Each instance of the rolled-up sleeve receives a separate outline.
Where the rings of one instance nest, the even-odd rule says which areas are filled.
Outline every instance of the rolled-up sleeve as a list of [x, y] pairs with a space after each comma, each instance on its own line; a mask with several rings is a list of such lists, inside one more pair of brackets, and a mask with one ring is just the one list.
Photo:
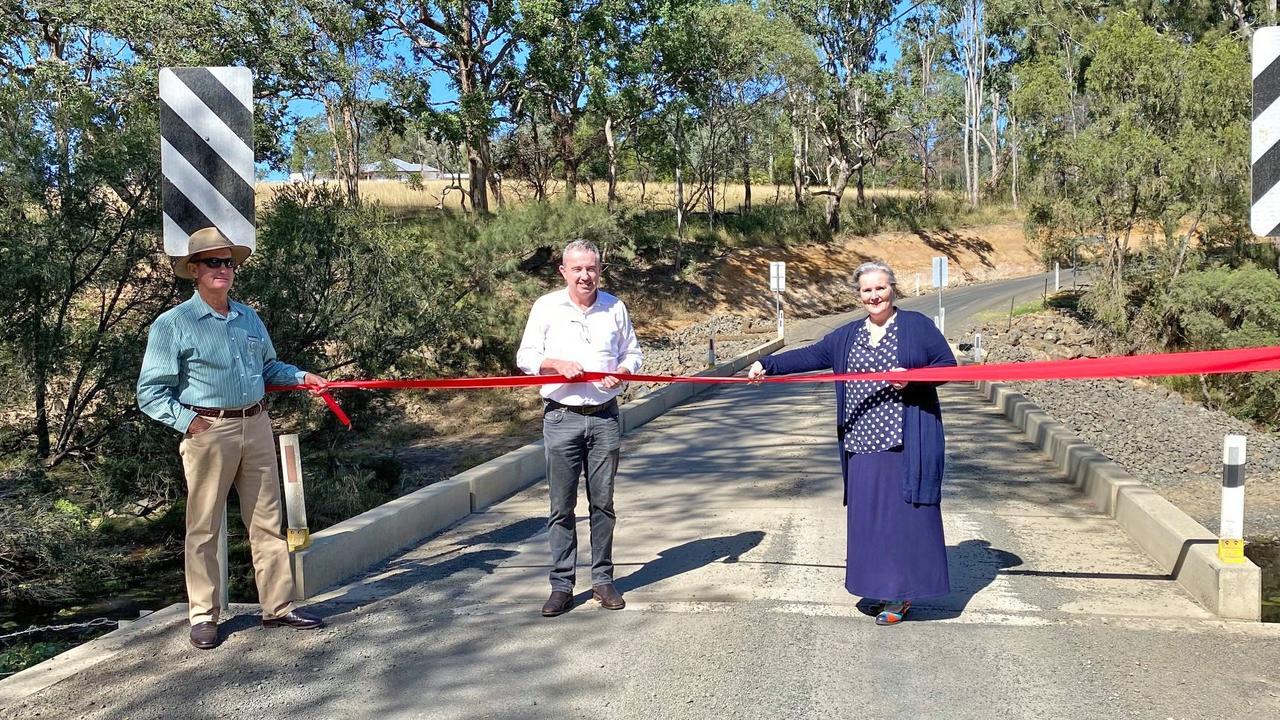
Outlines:
[[637, 337], [625, 306], [621, 306], [619, 313], [619, 348], [618, 369], [628, 373], [636, 373], [640, 368], [644, 357]]
[[184, 434], [197, 415], [178, 401], [180, 374], [180, 351], [174, 327], [167, 319], [161, 318], [152, 324], [136, 389], [137, 402], [139, 407], [146, 415]]
[[545, 311], [541, 303], [535, 302], [531, 310], [516, 356], [516, 364], [525, 374], [536, 375], [541, 374], [541, 366], [546, 357], [546, 343], [547, 321]]

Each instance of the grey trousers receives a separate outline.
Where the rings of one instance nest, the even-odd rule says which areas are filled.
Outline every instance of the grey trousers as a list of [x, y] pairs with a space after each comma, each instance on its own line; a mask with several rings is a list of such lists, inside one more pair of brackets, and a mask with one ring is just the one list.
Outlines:
[[548, 524], [552, 566], [549, 578], [553, 590], [572, 592], [576, 578], [577, 537], [575, 511], [579, 481], [585, 473], [589, 508], [592, 561], [592, 586], [613, 583], [612, 545], [616, 517], [613, 504], [614, 484], [620, 451], [621, 433], [617, 405], [596, 415], [583, 415], [561, 408], [549, 408], [544, 412], [543, 429], [550, 498], [550, 510]]

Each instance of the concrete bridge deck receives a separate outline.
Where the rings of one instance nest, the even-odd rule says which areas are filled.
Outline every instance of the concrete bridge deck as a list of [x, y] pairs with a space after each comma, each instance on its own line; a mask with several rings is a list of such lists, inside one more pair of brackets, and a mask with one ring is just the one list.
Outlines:
[[312, 605], [330, 624], [316, 633], [261, 629], [251, 607], [228, 623], [230, 635], [218, 651], [197, 652], [188, 647], [183, 617], [141, 633], [107, 660], [4, 708], [3, 717], [166, 718], [993, 718], [1274, 718], [1280, 716], [1280, 626], [1216, 620], [1142, 553], [1114, 522], [1094, 509], [1015, 429], [965, 385], [943, 387], [950, 461], [944, 509], [953, 594], [918, 604], [902, 627], [877, 628], [842, 587], [846, 529], [832, 435], [833, 390], [825, 384], [721, 388], [650, 423], [626, 440], [618, 485], [617, 576], [629, 607], [609, 612], [587, 600], [586, 568], [579, 575], [582, 605], [561, 618], [543, 619], [537, 612], [546, 592], [545, 488], [538, 486], [475, 516], [321, 598]]

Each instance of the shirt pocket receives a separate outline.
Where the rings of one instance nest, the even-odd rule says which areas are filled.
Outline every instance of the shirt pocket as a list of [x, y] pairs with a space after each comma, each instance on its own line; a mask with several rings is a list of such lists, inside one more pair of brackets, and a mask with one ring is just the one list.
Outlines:
[[239, 356], [247, 375], [258, 376], [262, 374], [265, 345], [264, 339], [258, 334], [237, 329], [233, 334], [237, 342]]
[[245, 355], [246, 367], [252, 375], [261, 375], [264, 363], [265, 344], [262, 338], [251, 335], [246, 338], [246, 351]]

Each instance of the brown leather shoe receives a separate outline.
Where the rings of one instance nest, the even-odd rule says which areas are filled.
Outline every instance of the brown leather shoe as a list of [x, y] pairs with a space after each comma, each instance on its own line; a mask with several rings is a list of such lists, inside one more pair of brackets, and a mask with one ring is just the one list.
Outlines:
[[283, 626], [306, 630], [319, 628], [323, 626], [323, 620], [304, 611], [295, 609], [285, 615], [274, 618], [263, 618], [262, 623], [263, 627], [268, 628]]
[[616, 610], [625, 608], [625, 600], [612, 583], [609, 583], [593, 587], [593, 598], [601, 604], [605, 609]]
[[543, 617], [553, 617], [561, 615], [572, 609], [573, 605], [573, 597], [571, 593], [557, 590], [552, 592], [540, 611]]
[[220, 643], [218, 627], [217, 623], [209, 621], [210, 622], [203, 622], [192, 625], [190, 631], [190, 641], [193, 646], [199, 649], [206, 650], [216, 648]]

